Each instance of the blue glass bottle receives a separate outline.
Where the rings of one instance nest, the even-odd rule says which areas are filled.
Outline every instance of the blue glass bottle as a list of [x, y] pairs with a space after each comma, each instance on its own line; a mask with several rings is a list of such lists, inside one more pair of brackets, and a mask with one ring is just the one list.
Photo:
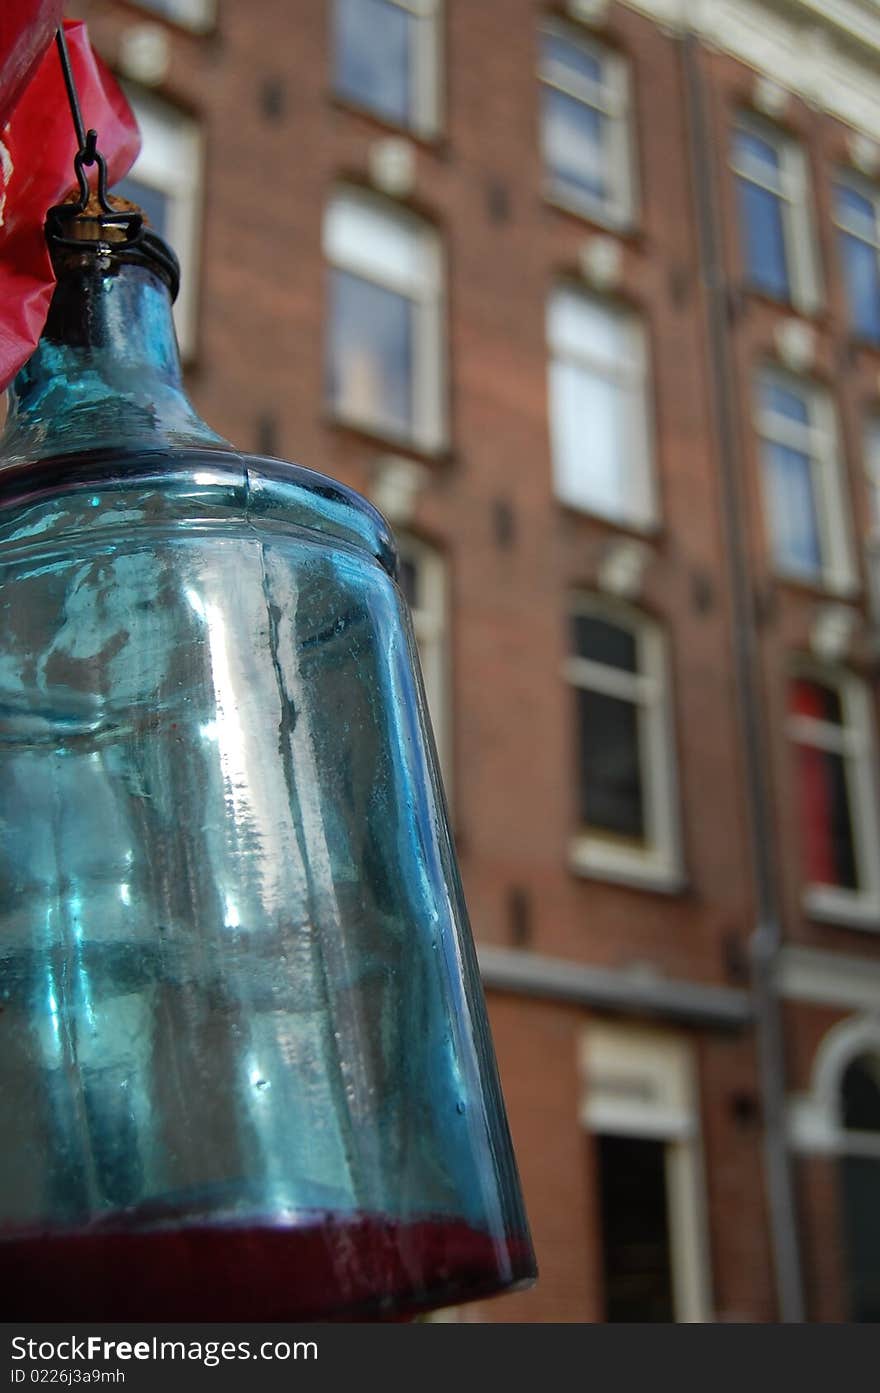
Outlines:
[[0, 1268], [5, 1318], [277, 1319], [396, 1315], [508, 1288], [533, 1276], [534, 1265], [434, 755], [408, 613], [396, 583], [394, 543], [380, 515], [347, 488], [298, 466], [240, 454], [199, 420], [183, 391], [170, 309], [173, 272], [156, 239], [107, 244], [108, 229], [79, 218], [80, 243], [54, 246], [58, 284], [40, 347], [14, 383], [0, 459]]

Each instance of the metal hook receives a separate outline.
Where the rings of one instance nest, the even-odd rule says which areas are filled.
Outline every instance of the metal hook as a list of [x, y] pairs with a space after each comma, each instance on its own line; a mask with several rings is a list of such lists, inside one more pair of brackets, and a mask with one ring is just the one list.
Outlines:
[[146, 256], [164, 272], [174, 299], [179, 285], [179, 265], [173, 252], [161, 239], [146, 228], [142, 211], [134, 206], [116, 211], [108, 201], [106, 160], [98, 148], [98, 135], [94, 129], [85, 130], [63, 26], [56, 31], [56, 42], [78, 146], [73, 162], [80, 196], [78, 201], [56, 205], [48, 210], [46, 217], [46, 236], [51, 244], [83, 251], [86, 247], [105, 248], [110, 244], [100, 237], [94, 240], [83, 240], [69, 235], [70, 218], [85, 212], [92, 197], [86, 169], [98, 165], [97, 196], [101, 211], [90, 211], [89, 217], [95, 219], [102, 233], [110, 227], [122, 232], [121, 238], [114, 236], [112, 241], [129, 256]]
[[80, 191], [80, 200], [75, 206], [76, 211], [83, 212], [88, 204], [90, 196], [90, 188], [85, 168], [98, 164], [98, 181], [97, 194], [101, 209], [106, 215], [113, 212], [107, 198], [107, 172], [105, 159], [97, 147], [97, 132], [93, 129], [85, 130], [63, 24], [56, 32], [56, 41], [72, 119], [79, 148], [74, 158], [74, 168]]

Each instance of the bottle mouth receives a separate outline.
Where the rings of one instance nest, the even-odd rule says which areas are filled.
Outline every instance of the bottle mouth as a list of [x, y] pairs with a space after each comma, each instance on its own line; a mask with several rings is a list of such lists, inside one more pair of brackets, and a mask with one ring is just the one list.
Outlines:
[[149, 227], [141, 208], [127, 200], [112, 195], [107, 199], [108, 207], [104, 207], [97, 196], [92, 195], [83, 209], [72, 194], [69, 200], [50, 208], [47, 213], [44, 231], [53, 266], [58, 267], [73, 253], [144, 265], [160, 275], [168, 287], [172, 301], [176, 299], [180, 283], [180, 269], [177, 256], [169, 245]]

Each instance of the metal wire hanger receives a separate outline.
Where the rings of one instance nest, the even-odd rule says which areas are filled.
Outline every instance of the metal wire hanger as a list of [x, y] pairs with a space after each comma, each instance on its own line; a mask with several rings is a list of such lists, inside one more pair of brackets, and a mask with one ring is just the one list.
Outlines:
[[66, 37], [63, 25], [56, 30], [56, 43], [78, 146], [74, 159], [74, 169], [80, 189], [80, 198], [73, 211], [84, 212], [91, 198], [91, 190], [85, 169], [97, 164], [98, 172], [97, 196], [102, 212], [113, 217], [115, 213], [107, 199], [107, 174], [106, 161], [97, 147], [98, 134], [95, 129], [85, 130], [81, 108], [72, 69]]

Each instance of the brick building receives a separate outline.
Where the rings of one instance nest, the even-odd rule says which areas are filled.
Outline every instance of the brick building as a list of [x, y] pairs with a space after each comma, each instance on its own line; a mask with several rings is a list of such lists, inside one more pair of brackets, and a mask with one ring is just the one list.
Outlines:
[[293, 0], [78, 0], [97, 45], [126, 83], [142, 122], [145, 150], [128, 183], [185, 263], [178, 324], [193, 396], [208, 421], [240, 446], [307, 462], [372, 496], [397, 529], [540, 1269], [536, 1289], [454, 1313], [450, 1318], [526, 1321], [880, 1319], [880, 846], [872, 531], [880, 522], [880, 14], [871, 0], [639, 0]]

